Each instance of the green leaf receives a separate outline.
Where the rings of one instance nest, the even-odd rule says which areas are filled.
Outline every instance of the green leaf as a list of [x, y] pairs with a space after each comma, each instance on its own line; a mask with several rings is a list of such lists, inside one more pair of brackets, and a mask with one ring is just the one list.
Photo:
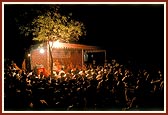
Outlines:
[[63, 42], [75, 41], [79, 40], [79, 37], [82, 36], [86, 35], [85, 28], [83, 23], [72, 19], [70, 19], [72, 15], [72, 13], [69, 14], [69, 16], [63, 16], [58, 12], [58, 8], [55, 8], [55, 11], [48, 11], [45, 13], [34, 18], [32, 22], [26, 26], [22, 26], [18, 28], [21, 30], [21, 33], [25, 33], [25, 36], [32, 35], [33, 35], [33, 40], [44, 41], [48, 41], [52, 40], [52, 41], [56, 40], [65, 41]]

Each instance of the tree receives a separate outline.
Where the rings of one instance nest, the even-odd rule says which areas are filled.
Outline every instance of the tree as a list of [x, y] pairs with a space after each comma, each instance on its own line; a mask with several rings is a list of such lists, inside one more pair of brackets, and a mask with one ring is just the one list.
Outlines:
[[25, 36], [32, 35], [33, 37], [32, 41], [33, 40], [36, 40], [42, 42], [47, 42], [47, 43], [49, 47], [49, 53], [51, 61], [50, 65], [51, 75], [52, 77], [53, 75], [53, 58], [52, 53], [53, 43], [54, 41], [67, 42], [78, 41], [80, 37], [86, 34], [85, 28], [83, 23], [79, 21], [73, 20], [71, 16], [72, 16], [72, 14], [71, 12], [68, 16], [64, 16], [59, 13], [59, 8], [57, 7], [55, 8], [51, 8], [54, 10], [47, 11], [43, 14], [39, 15], [33, 19], [33, 21], [25, 26], [20, 26], [21, 33], [24, 33]]

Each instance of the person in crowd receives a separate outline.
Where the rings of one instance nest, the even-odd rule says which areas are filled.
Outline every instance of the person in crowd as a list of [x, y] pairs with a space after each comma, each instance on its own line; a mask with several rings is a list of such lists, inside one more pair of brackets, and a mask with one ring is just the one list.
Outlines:
[[125, 66], [121, 64], [114, 59], [110, 63], [106, 62], [105, 66], [101, 66], [97, 65], [97, 67], [87, 66], [80, 68], [74, 65], [67, 65], [66, 69], [65, 71], [63, 67], [56, 76], [57, 77], [50, 79], [49, 75], [47, 78], [42, 72], [38, 77], [33, 71], [25, 72], [20, 73], [20, 69], [16, 69], [16, 63], [13, 63], [5, 65], [4, 78], [4, 106], [5, 110], [53, 110], [76, 111], [85, 111], [90, 110], [95, 111], [100, 110], [104, 111], [108, 110], [117, 110], [121, 111], [126, 110], [152, 110], [152, 108], [159, 110], [163, 110], [164, 106], [164, 78], [161, 69], [155, 73], [153, 73], [145, 69], [139, 69], [132, 71], [131, 67]]

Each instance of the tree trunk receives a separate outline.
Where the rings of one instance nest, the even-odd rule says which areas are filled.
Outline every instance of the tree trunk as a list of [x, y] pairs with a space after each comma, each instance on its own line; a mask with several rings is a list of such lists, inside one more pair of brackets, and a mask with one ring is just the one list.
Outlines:
[[51, 75], [50, 76], [50, 80], [53, 76], [53, 62], [52, 49], [48, 41], [49, 51], [50, 63], [50, 71]]

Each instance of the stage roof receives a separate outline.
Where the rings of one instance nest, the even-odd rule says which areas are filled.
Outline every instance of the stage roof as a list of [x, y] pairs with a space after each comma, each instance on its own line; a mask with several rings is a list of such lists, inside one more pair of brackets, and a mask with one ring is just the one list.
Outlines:
[[[60, 44], [55, 47], [52, 48], [56, 48], [60, 49], [58, 48], [63, 49], [63, 48], [66, 49], [77, 49], [90, 50], [88, 51], [94, 50], [94, 51], [98, 50], [101, 51], [99, 50], [105, 51], [100, 48], [100, 47], [88, 45], [81, 44], [67, 43], [58, 43]], [[43, 43], [39, 44], [33, 45], [32, 44], [31, 49], [34, 49], [42, 47], [46, 47], [46, 43]]]

